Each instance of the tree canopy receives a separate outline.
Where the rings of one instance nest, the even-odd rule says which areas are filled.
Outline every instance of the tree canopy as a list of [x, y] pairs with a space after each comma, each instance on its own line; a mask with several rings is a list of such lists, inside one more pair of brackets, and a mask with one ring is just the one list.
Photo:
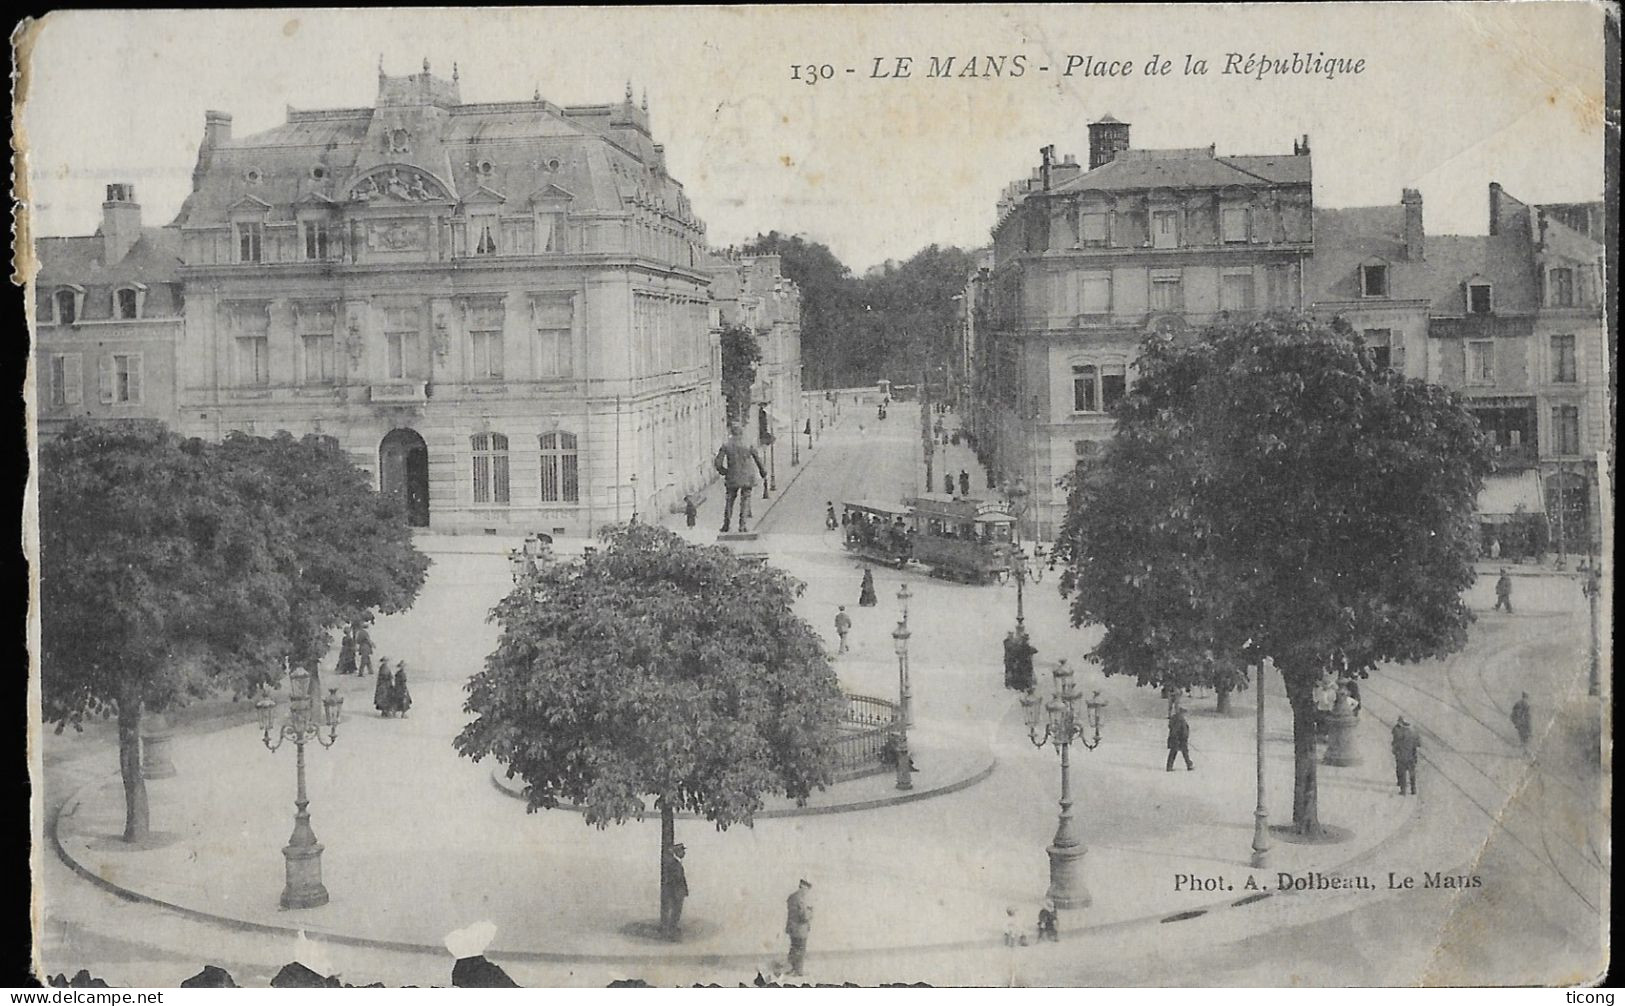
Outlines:
[[1179, 343], [1153, 335], [1142, 345], [1135, 384], [1115, 409], [1116, 433], [1096, 460], [1077, 471], [1058, 548], [1066, 566], [1060, 589], [1070, 594], [1073, 625], [1102, 625], [1106, 632], [1091, 654], [1108, 674], [1132, 675], [1144, 685], [1214, 684], [1218, 674], [1269, 655], [1281, 669], [1295, 714], [1297, 776], [1293, 821], [1302, 830], [1319, 830], [1314, 788], [1312, 689], [1326, 672], [1362, 676], [1378, 663], [1441, 657], [1463, 646], [1472, 617], [1461, 596], [1472, 582], [1477, 543], [1474, 504], [1491, 459], [1476, 422], [1451, 391], [1387, 371], [1342, 324], [1334, 329], [1294, 315], [1220, 325]]
[[760, 343], [747, 326], [730, 325], [723, 328], [720, 337], [721, 361], [721, 388], [725, 402], [729, 421], [743, 422], [747, 418], [751, 401], [751, 390], [761, 355]]
[[279, 680], [285, 655], [310, 664], [326, 652], [330, 630], [372, 607], [391, 612], [410, 606], [424, 580], [428, 560], [415, 550], [397, 503], [375, 493], [331, 438], [233, 437], [223, 445], [182, 438], [155, 423], [73, 423], [42, 446], [39, 470], [41, 685], [45, 717], [60, 729], [94, 715], [117, 713], [127, 805], [126, 838], [141, 838], [147, 827], [146, 796], [140, 773], [138, 729], [143, 708], [160, 711], [214, 691], [245, 692]]
[[768, 794], [802, 798], [832, 781], [832, 739], [846, 704], [818, 636], [791, 608], [803, 586], [780, 571], [746, 564], [727, 548], [690, 546], [667, 530], [640, 524], [603, 529], [604, 548], [577, 564], [557, 564], [524, 581], [491, 612], [502, 629], [498, 647], [467, 686], [465, 711], [475, 716], [454, 741], [458, 752], [476, 760], [493, 755], [527, 784], [529, 810], [579, 803], [588, 823], [601, 827], [643, 817], [650, 797], [666, 812], [696, 812], [723, 829], [735, 823], [750, 824]]

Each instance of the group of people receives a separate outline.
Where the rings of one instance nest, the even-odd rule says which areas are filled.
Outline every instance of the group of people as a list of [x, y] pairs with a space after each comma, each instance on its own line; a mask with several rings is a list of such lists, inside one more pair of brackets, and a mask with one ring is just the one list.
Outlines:
[[372, 662], [373, 644], [365, 624], [358, 621], [346, 626], [341, 640], [337, 668], [337, 673], [343, 675], [367, 675], [372, 673]]
[[[661, 905], [660, 934], [663, 939], [675, 941], [680, 938], [683, 909], [689, 891], [684, 864], [686, 849], [684, 843], [675, 843], [663, 853], [661, 872]], [[811, 882], [801, 878], [796, 889], [787, 899], [785, 932], [789, 938], [789, 967], [794, 975], [802, 975], [805, 963], [807, 939], [810, 933], [813, 912], [810, 902]]]
[[405, 662], [400, 660], [392, 672], [387, 659], [381, 657], [378, 663], [377, 676], [374, 695], [374, 706], [384, 718], [395, 716], [405, 717], [412, 705], [412, 698], [409, 690]]
[[[958, 495], [968, 497], [970, 490], [970, 477], [968, 471], [962, 469], [958, 474]], [[955, 495], [955, 480], [953, 474], [949, 472], [943, 472], [944, 493], [948, 495]]]

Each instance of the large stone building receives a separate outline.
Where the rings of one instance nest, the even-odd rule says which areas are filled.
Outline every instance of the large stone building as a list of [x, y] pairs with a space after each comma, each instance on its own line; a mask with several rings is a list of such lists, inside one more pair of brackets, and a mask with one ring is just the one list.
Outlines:
[[1408, 375], [1458, 390], [1496, 446], [1496, 468], [1479, 500], [1487, 540], [1512, 534], [1497, 527], [1518, 514], [1545, 515], [1551, 538], [1579, 552], [1595, 541], [1598, 505], [1595, 458], [1608, 447], [1607, 347], [1602, 307], [1603, 245], [1563, 222], [1564, 218], [1590, 229], [1586, 203], [1547, 208], [1525, 204], [1491, 183], [1487, 235], [1426, 235], [1421, 192], [1405, 189], [1399, 205], [1316, 210], [1309, 307], [1322, 317], [1343, 317], [1388, 364]]
[[985, 458], [1007, 487], [1019, 478], [1029, 494], [1026, 531], [1051, 538], [1064, 515], [1067, 497], [1060, 481], [1113, 430], [1108, 411], [1129, 387], [1136, 348], [1148, 331], [1177, 332], [1232, 314], [1305, 307], [1303, 277], [1313, 238], [1310, 156], [1306, 137], [1287, 155], [1223, 156], [1210, 147], [1187, 149], [1133, 149], [1130, 127], [1108, 115], [1089, 126], [1089, 170], [1046, 147], [1032, 177], [1008, 187], [1000, 203], [977, 353], [989, 371], [976, 377], [981, 390], [975, 431]]
[[[143, 230], [127, 189], [112, 187], [101, 237], [41, 242], [40, 317], [57, 330], [42, 340], [41, 374], [63, 374], [64, 391], [47, 394], [41, 420], [91, 402], [89, 363], [73, 366], [70, 345], [102, 358], [101, 398], [82, 411], [117, 414], [127, 395], [139, 398], [127, 411], [164, 419], [185, 433], [217, 438], [229, 431], [319, 433], [335, 436], [384, 491], [403, 496], [412, 523], [441, 530], [518, 529], [577, 534], [670, 504], [709, 481], [722, 415], [703, 249], [704, 231], [653, 138], [646, 101], [566, 108], [543, 100], [464, 104], [456, 77], [435, 77], [426, 62], [420, 74], [380, 77], [374, 107], [288, 112], [284, 124], [250, 136], [233, 136], [230, 115], [208, 112], [190, 194], [171, 228]], [[142, 344], [134, 385], [128, 376], [128, 340], [165, 333], [169, 354]]]
[[34, 247], [39, 269], [34, 278], [36, 419], [40, 433], [47, 436], [71, 419], [156, 418], [172, 425], [178, 420], [175, 376], [184, 297], [180, 279], [179, 234], [173, 228], [143, 227], [140, 207], [130, 184], [108, 184], [101, 226], [93, 236], [41, 238]]

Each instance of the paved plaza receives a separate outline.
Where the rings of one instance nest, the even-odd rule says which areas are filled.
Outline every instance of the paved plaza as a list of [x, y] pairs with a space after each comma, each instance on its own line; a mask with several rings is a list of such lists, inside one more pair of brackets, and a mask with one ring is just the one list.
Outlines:
[[[1576, 925], [1579, 903], [1595, 896], [1607, 836], [1566, 831], [1561, 820], [1600, 821], [1563, 718], [1586, 716], [1583, 602], [1574, 580], [1550, 575], [1519, 577], [1517, 616], [1494, 616], [1491, 582], [1481, 578], [1469, 598], [1481, 616], [1466, 650], [1443, 662], [1381, 670], [1367, 683], [1356, 737], [1361, 765], [1320, 768], [1320, 816], [1342, 840], [1304, 845], [1277, 835], [1266, 868], [1252, 871], [1255, 690], [1236, 694], [1231, 716], [1217, 715], [1211, 695], [1191, 698], [1193, 771], [1164, 772], [1166, 703], [1153, 691], [1101, 676], [1082, 659], [1095, 636], [1070, 626], [1052, 574], [1026, 587], [1026, 612], [1041, 671], [1063, 656], [1109, 701], [1098, 750], [1073, 749], [1073, 778], [1092, 906], [1063, 913], [1060, 944], [1006, 950], [1002, 937], [1009, 907], [1030, 928], [1043, 898], [1060, 781], [1056, 752], [1029, 743], [1015, 693], [1002, 688], [1001, 640], [1015, 620], [1015, 585], [962, 586], [911, 572], [876, 570], [879, 607], [857, 606], [861, 567], [822, 524], [825, 500], [896, 496], [918, 475], [918, 414], [899, 403], [885, 424], [854, 408], [790, 469], [781, 455], [777, 493], [757, 503], [756, 548], [807, 585], [797, 610], [834, 644], [833, 616], [841, 603], [853, 618], [852, 649], [835, 663], [847, 691], [895, 698], [897, 589], [907, 582], [918, 784], [905, 801], [884, 775], [835, 786], [799, 810], [780, 800], [753, 826], [719, 832], [703, 820], [679, 819], [691, 893], [677, 946], [641, 935], [658, 911], [658, 818], [595, 830], [568, 808], [529, 814], [498, 766], [459, 758], [451, 742], [466, 721], [463, 687], [497, 639], [486, 614], [511, 586], [504, 538], [424, 536], [435, 565], [418, 604], [374, 628], [378, 656], [408, 662], [415, 704], [407, 719], [383, 719], [372, 710], [373, 679], [322, 675], [346, 697], [336, 746], [308, 750], [311, 811], [331, 903], [318, 909], [281, 911], [282, 846], [292, 825], [293, 751], [266, 752], [245, 706], [214, 700], [177, 718], [173, 778], [149, 781], [155, 841], [137, 849], [120, 842], [123, 808], [110, 729], [45, 738], [47, 814], [59, 846], [44, 850], [44, 962], [53, 974], [94, 959], [114, 984], [174, 984], [208, 962], [234, 967], [246, 985], [301, 953], [306, 963], [354, 982], [446, 983], [445, 933], [481, 919], [498, 927], [489, 955], [523, 984], [599, 984], [625, 976], [663, 983], [746, 981], [784, 957], [784, 900], [803, 876], [813, 882], [817, 921], [810, 944], [808, 981], [1136, 984], [1136, 961], [1164, 960], [1154, 981], [1168, 982], [1166, 940], [1242, 979], [1281, 983], [1262, 971], [1338, 929], [1364, 929], [1372, 983], [1460, 979], [1449, 951], [1423, 956], [1377, 922], [1403, 900], [1406, 921], [1436, 913], [1441, 929], [1494, 918], [1509, 940], [1547, 941], [1577, 967], [1594, 958], [1599, 921]], [[1270, 821], [1291, 820], [1290, 714], [1277, 678], [1266, 683], [1266, 770]], [[1395, 794], [1387, 728], [1402, 713], [1425, 732], [1421, 796]], [[1249, 896], [1248, 876], [1271, 892], [1280, 874], [1369, 877], [1378, 889]], [[1530, 690], [1540, 714], [1536, 758], [1520, 752], [1506, 713], [1519, 690]], [[1388, 875], [1483, 874], [1480, 890], [1391, 891]], [[671, 514], [659, 518], [695, 542], [715, 541], [722, 493], [711, 492], [692, 531]], [[947, 466], [983, 477], [968, 449], [948, 447]], [[1536, 921], [1522, 933], [1505, 923], [1508, 898]], [[1264, 956], [1248, 970], [1222, 948], [1245, 943]], [[1316, 954], [1304, 954], [1300, 966], [1313, 982]]]

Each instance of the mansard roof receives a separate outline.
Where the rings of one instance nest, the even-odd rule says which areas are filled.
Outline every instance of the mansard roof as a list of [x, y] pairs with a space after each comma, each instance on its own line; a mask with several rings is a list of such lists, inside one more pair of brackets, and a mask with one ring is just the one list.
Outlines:
[[105, 244], [101, 235], [66, 237], [42, 237], [35, 240], [35, 253], [40, 267], [36, 277], [36, 288], [45, 296], [56, 287], [73, 286], [82, 288], [86, 295], [81, 317], [87, 320], [112, 318], [111, 291], [122, 286], [141, 284], [147, 288], [144, 310], [145, 316], [156, 317], [177, 314], [180, 306], [171, 283], [178, 283], [181, 245], [179, 233], [172, 227], [144, 227], [138, 240], [119, 261], [111, 264], [103, 262]]
[[1131, 149], [1118, 152], [1114, 159], [1056, 187], [1056, 192], [1078, 192], [1091, 190], [1118, 191], [1158, 188], [1220, 188], [1231, 184], [1254, 188], [1278, 185], [1307, 184], [1311, 181], [1310, 154], [1218, 156], [1209, 148]]

